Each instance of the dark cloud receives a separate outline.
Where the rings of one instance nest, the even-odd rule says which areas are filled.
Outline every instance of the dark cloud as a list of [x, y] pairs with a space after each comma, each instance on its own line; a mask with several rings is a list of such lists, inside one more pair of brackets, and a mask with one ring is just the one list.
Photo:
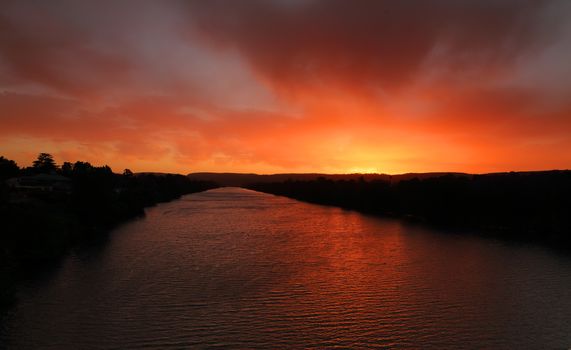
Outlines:
[[116, 81], [120, 81], [128, 72], [128, 61], [123, 57], [112, 52], [106, 52], [95, 47], [89, 34], [72, 23], [64, 21], [47, 11], [42, 11], [41, 6], [35, 6], [27, 1], [20, 3], [5, 3], [3, 11], [0, 15], [0, 62], [4, 67], [3, 79], [16, 85], [37, 84], [51, 89], [58, 92], [74, 95], [81, 95], [93, 93], [105, 86], [107, 81], [112, 78]]
[[467, 71], [486, 72], [502, 69], [523, 51], [535, 48], [540, 45], [537, 16], [545, 5], [545, 1], [523, 0], [485, 0], [469, 1], [447, 0], [426, 1], [422, 0], [389, 1], [367, 0], [356, 1], [334, 0], [309, 1], [304, 4], [285, 8], [281, 2], [256, 0], [244, 1], [213, 0], [192, 2], [189, 11], [200, 32], [215, 45], [237, 49], [251, 62], [252, 66], [279, 87], [295, 89], [301, 85], [316, 87], [333, 83], [342, 84], [357, 91], [366, 88], [395, 89], [409, 84], [428, 72], [432, 66], [445, 68], [449, 74], [462, 74]]
[[0, 146], [27, 160], [43, 145], [57, 148], [66, 161], [86, 157], [140, 170], [309, 171], [413, 171], [438, 170], [476, 171], [530, 169], [560, 166], [571, 160], [571, 47], [570, 2], [566, 0], [294, 0], [209, 0], [199, 1], [105, 0], [99, 1], [61, 0], [3, 0], [0, 12]]

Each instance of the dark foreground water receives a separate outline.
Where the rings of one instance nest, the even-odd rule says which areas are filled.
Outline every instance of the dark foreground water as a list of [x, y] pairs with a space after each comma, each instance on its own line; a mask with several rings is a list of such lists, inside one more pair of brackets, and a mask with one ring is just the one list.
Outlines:
[[114, 231], [106, 245], [75, 252], [51, 273], [24, 284], [19, 290], [20, 304], [0, 318], [0, 347], [19, 349], [68, 349], [269, 348], [302, 348], [365, 347], [459, 349], [566, 349], [571, 347], [571, 257], [543, 248], [502, 242], [471, 236], [446, 234], [330, 207], [319, 206], [236, 188], [224, 188], [193, 195], [149, 209], [145, 218], [129, 223]]

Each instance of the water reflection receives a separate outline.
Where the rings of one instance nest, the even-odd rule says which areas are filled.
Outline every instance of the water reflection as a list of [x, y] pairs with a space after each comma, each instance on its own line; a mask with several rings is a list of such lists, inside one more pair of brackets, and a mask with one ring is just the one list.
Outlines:
[[374, 218], [336, 208], [313, 205], [241, 189], [225, 188], [189, 196], [148, 210], [147, 216], [113, 231], [108, 247], [100, 251], [83, 250], [70, 257], [45, 286], [30, 285], [21, 291], [22, 302], [5, 320], [0, 341], [14, 348], [185, 348], [189, 347], [276, 348], [347, 347], [478, 348], [564, 348], [571, 345], [571, 259], [539, 248], [509, 245], [476, 237], [441, 234], [417, 227], [403, 226], [399, 221]]

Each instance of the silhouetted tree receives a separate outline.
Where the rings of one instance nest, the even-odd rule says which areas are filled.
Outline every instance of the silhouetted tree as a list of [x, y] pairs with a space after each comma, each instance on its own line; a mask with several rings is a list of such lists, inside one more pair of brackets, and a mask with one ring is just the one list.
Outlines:
[[73, 173], [75, 176], [88, 174], [88, 173], [92, 172], [93, 168], [93, 167], [89, 162], [77, 161], [73, 164]]
[[73, 171], [73, 164], [70, 162], [64, 162], [61, 167], [61, 174], [68, 177], [72, 175]]
[[133, 172], [129, 169], [125, 169], [123, 173], [123, 176], [129, 177], [133, 176]]
[[52, 155], [47, 153], [40, 153], [37, 158], [33, 163], [33, 169], [38, 172], [44, 173], [48, 173], [53, 172], [57, 169], [57, 166], [54, 160]]
[[17, 176], [19, 174], [20, 170], [18, 166], [15, 161], [11, 160], [8, 159], [2, 156], [0, 156], [0, 180], [4, 180], [8, 178]]

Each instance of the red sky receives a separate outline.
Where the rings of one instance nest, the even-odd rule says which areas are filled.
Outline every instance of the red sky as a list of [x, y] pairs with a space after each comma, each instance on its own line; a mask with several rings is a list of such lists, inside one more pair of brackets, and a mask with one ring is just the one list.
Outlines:
[[393, 173], [435, 171], [483, 172], [571, 168], [571, 20], [571, 2], [519, 0], [437, 0], [369, 1], [329, 0], [87, 1], [65, 0], [42, 1], [8, 0], [0, 8], [0, 155], [16, 160], [21, 166], [29, 165], [38, 152], [52, 152], [58, 162], [82, 160], [120, 170], [186, 172], [211, 171], [272, 173], [285, 172], [376, 172]]

